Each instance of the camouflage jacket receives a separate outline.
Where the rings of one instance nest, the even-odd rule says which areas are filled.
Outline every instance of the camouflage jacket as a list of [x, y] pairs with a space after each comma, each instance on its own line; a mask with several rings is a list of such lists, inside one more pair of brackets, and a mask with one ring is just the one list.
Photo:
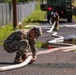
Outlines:
[[[11, 43], [12, 42], [17, 41], [14, 43], [17, 43], [13, 45], [15, 45], [18, 44], [21, 39], [22, 41], [21, 36], [22, 34], [23, 36], [23, 33], [19, 31], [16, 31], [14, 32], [9, 36], [7, 38], [4, 42], [4, 44], [7, 44], [8, 48]], [[27, 39], [29, 42], [30, 47], [31, 45], [31, 49], [36, 49], [35, 47], [36, 41], [35, 37], [34, 39], [31, 39], [29, 36], [29, 32], [26, 31], [26, 35], [24, 39]]]

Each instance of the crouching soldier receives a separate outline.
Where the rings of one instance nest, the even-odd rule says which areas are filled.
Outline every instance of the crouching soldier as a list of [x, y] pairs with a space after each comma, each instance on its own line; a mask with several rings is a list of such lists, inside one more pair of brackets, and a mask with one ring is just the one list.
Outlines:
[[37, 51], [38, 51], [36, 47], [36, 41], [38, 37], [42, 35], [42, 29], [38, 27], [35, 27], [31, 29], [32, 30], [27, 31], [23, 29], [13, 32], [4, 42], [3, 46], [5, 51], [9, 53], [11, 53], [16, 52], [16, 56], [14, 60], [14, 63], [22, 63], [27, 57], [27, 52], [29, 48], [29, 45], [32, 53], [32, 61], [31, 59], [30, 63], [34, 62], [37, 58]]

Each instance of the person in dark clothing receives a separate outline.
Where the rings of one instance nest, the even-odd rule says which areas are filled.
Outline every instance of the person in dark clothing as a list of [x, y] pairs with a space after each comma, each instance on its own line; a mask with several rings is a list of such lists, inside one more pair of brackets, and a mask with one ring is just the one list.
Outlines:
[[51, 16], [50, 24], [54, 24], [52, 23], [56, 22], [55, 25], [54, 30], [58, 30], [59, 28], [59, 16], [57, 12], [53, 12], [52, 11]]

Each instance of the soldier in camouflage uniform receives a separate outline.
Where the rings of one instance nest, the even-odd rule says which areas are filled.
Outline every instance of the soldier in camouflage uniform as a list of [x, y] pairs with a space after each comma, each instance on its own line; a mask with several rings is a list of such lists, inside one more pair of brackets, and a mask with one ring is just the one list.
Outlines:
[[[36, 41], [38, 37], [42, 35], [42, 31], [41, 28], [37, 27], [32, 28], [30, 31], [27, 32], [27, 31], [23, 29], [13, 32], [4, 42], [3, 47], [4, 45], [4, 50], [8, 52], [8, 53], [12, 53], [17, 51], [16, 56], [14, 60], [15, 63], [20, 63], [24, 61], [27, 56], [27, 54], [26, 54], [28, 50], [29, 46], [30, 46], [32, 53], [32, 57], [33, 57], [30, 63], [36, 60], [37, 56], [37, 51], [38, 51], [36, 47]], [[24, 57], [25, 57], [25, 58], [24, 59]]]

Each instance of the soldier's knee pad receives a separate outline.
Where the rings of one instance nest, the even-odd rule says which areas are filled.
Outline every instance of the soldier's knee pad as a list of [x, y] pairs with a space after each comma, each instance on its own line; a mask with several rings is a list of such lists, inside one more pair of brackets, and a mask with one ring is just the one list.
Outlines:
[[20, 41], [20, 45], [26, 45], [26, 47], [29, 43], [28, 40], [24, 39]]
[[19, 42], [19, 50], [22, 51], [26, 50], [29, 46], [29, 44], [28, 40], [24, 40], [26, 39], [22, 40]]

